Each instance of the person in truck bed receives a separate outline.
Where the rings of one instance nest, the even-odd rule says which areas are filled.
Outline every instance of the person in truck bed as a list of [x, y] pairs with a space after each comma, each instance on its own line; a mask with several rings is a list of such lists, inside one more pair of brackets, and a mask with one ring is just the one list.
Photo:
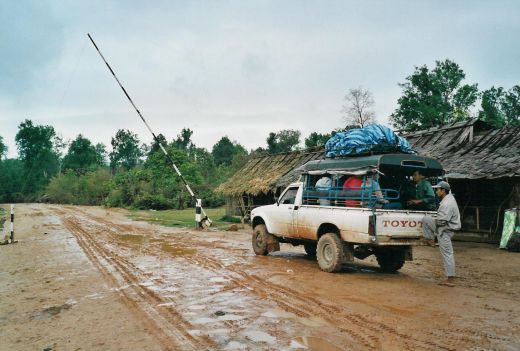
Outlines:
[[435, 210], [435, 195], [432, 186], [428, 180], [426, 180], [424, 175], [421, 171], [417, 170], [412, 173], [412, 177], [415, 184], [415, 193], [410, 200], [407, 201], [407, 208], [415, 210], [426, 211], [431, 211]]
[[[330, 176], [326, 175], [325, 175], [319, 179], [316, 183], [314, 188], [318, 191], [330, 191], [332, 186], [332, 180]], [[324, 206], [330, 206], [330, 200], [326, 198], [321, 197], [318, 199], [319, 205]]]

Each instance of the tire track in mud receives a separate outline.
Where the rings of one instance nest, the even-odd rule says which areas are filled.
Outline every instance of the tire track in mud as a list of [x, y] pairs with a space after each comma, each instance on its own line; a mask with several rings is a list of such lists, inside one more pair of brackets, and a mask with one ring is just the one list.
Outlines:
[[94, 265], [114, 286], [125, 303], [130, 306], [132, 311], [137, 312], [140, 317], [144, 317], [149, 330], [159, 341], [165, 350], [194, 350], [213, 349], [214, 345], [213, 341], [207, 336], [192, 336], [188, 331], [195, 328], [170, 306], [159, 306], [166, 301], [153, 291], [140, 285], [140, 280], [136, 272], [141, 272], [138, 268], [124, 260], [112, 251], [106, 249], [95, 241], [93, 237], [75, 220], [67, 216], [67, 212], [57, 209], [53, 209], [56, 213], [63, 216], [64, 225], [77, 239], [80, 246]]
[[[461, 348], [480, 347], [485, 340], [480, 334], [472, 330], [459, 329], [455, 330], [448, 329], [432, 331], [415, 330], [413, 334], [397, 330], [395, 327], [355, 313], [351, 313], [343, 308], [320, 300], [311, 296], [306, 296], [287, 287], [267, 281], [259, 276], [250, 274], [223, 264], [218, 258], [214, 258], [207, 254], [202, 255], [199, 251], [196, 255], [182, 257], [192, 264], [200, 266], [226, 278], [235, 286], [243, 288], [261, 298], [267, 298], [277, 304], [281, 309], [303, 318], [319, 317], [328, 322], [345, 335], [353, 345], [360, 346], [366, 349], [379, 349], [382, 341], [388, 336], [398, 340], [406, 350], [456, 350]], [[121, 234], [130, 232], [142, 235], [149, 235], [149, 231], [139, 230], [134, 226], [115, 223], [77, 208], [69, 207], [68, 210], [80, 213], [91, 221], [97, 222], [104, 232], [109, 232], [114, 238]], [[213, 249], [228, 249], [214, 244], [209, 245], [192, 237], [178, 237], [172, 236], [167, 239], [168, 243], [173, 243], [185, 245], [190, 244], [194, 247], [203, 246]], [[438, 338], [440, 333], [443, 338]]]
[[[335, 305], [329, 304], [313, 297], [303, 295], [289, 288], [271, 282], [267, 282], [259, 276], [247, 274], [242, 271], [233, 270], [211, 257], [198, 255], [194, 258], [185, 258], [189, 261], [196, 262], [220, 275], [227, 270], [236, 275], [223, 274], [237, 286], [244, 287], [263, 298], [268, 297], [279, 305], [283, 309], [303, 318], [320, 317], [332, 324], [338, 329], [348, 335], [359, 344], [369, 348], [377, 348], [385, 334], [399, 339], [407, 350], [457, 350], [461, 347], [482, 346], [482, 336], [473, 331], [460, 329], [454, 330], [439, 330], [435, 333], [426, 331], [421, 333], [424, 337], [419, 337], [402, 332], [391, 326], [357, 314], [351, 313]], [[440, 333], [444, 336], [440, 338], [436, 333]], [[313, 313], [307, 313], [309, 309]], [[235, 275], [240, 276], [238, 280]], [[353, 328], [347, 326], [355, 326]]]

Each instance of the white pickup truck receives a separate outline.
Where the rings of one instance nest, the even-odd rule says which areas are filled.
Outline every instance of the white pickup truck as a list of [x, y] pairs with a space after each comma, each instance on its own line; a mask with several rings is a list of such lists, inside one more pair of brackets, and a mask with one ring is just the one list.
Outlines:
[[[401, 268], [406, 260], [412, 260], [412, 246], [424, 244], [422, 233], [422, 219], [425, 214], [436, 212], [406, 209], [407, 189], [413, 192], [415, 188], [408, 178], [413, 171], [418, 170], [434, 182], [443, 174], [441, 165], [433, 159], [407, 154], [384, 154], [362, 157], [357, 157], [311, 161], [300, 168], [301, 174], [300, 181], [289, 185], [274, 204], [255, 208], [251, 214], [253, 230], [252, 245], [256, 254], [263, 255], [280, 249], [279, 242], [303, 245], [308, 255], [315, 256], [321, 269], [328, 272], [338, 272], [344, 264], [357, 258], [362, 259], [374, 254], [383, 272], [395, 272]], [[330, 178], [330, 185], [326, 188], [315, 186], [318, 179], [324, 177]], [[358, 187], [347, 186], [351, 179], [360, 181]]]

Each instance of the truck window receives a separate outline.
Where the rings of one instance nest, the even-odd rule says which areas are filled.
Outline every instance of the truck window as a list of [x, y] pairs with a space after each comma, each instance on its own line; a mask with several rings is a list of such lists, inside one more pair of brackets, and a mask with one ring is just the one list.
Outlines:
[[288, 189], [281, 198], [279, 203], [282, 204], [294, 204], [295, 202], [297, 191], [298, 191], [298, 187], [294, 187]]

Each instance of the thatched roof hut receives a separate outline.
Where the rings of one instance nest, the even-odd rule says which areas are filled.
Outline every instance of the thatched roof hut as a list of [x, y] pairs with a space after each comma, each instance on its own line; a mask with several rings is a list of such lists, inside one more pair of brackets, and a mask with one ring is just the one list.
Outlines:
[[253, 196], [257, 196], [261, 194], [277, 193], [277, 189], [284, 188], [289, 184], [297, 180], [299, 175], [296, 171], [297, 168], [309, 161], [321, 158], [323, 158], [324, 150], [322, 149], [310, 149], [270, 155], [259, 156], [250, 158], [244, 166], [227, 181], [219, 186], [216, 191], [228, 196], [239, 196], [246, 194]]
[[296, 171], [297, 168], [309, 161], [324, 157], [324, 153], [323, 148], [319, 149], [310, 149], [284, 153], [251, 157], [241, 169], [237, 172], [227, 181], [219, 186], [216, 190], [226, 196], [226, 215], [239, 215], [243, 217], [248, 217], [250, 212], [253, 208], [262, 205], [274, 203], [274, 197], [279, 195], [282, 190], [288, 185], [298, 179], [299, 175]]

